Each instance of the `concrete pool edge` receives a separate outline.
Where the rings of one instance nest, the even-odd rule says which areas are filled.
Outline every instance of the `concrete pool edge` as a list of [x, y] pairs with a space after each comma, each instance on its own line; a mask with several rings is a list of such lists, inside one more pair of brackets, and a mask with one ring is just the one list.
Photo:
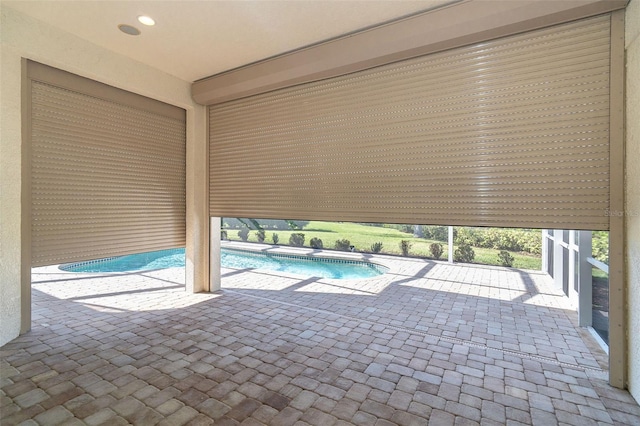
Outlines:
[[[275, 245], [261, 243], [243, 242], [223, 240], [221, 243], [221, 248], [252, 251], [273, 254], [300, 256], [306, 256], [318, 259], [340, 260], [344, 260], [369, 263], [377, 265], [387, 269], [384, 275], [389, 274], [397, 274], [399, 270], [397, 260], [397, 256], [358, 252], [350, 252], [322, 249], [315, 249], [308, 247], [298, 247]], [[409, 258], [401, 257], [405, 260], [426, 263], [437, 263], [442, 262], [429, 259], [417, 258]]]

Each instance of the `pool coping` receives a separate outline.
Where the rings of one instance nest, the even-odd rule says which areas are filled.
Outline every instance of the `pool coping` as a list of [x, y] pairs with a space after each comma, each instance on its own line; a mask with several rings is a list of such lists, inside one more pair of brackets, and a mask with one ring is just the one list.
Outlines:
[[394, 265], [393, 258], [386, 258], [382, 256], [369, 253], [351, 252], [317, 249], [306, 247], [297, 247], [273, 245], [269, 244], [229, 241], [221, 241], [221, 248], [251, 251], [269, 254], [275, 254], [302, 257], [307, 257], [319, 259], [338, 260], [345, 260], [349, 261], [370, 263], [387, 268], [390, 272]]

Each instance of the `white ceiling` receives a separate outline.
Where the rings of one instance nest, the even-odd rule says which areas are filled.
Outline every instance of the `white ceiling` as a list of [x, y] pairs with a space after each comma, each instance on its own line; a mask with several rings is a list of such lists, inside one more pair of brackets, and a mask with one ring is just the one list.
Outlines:
[[[3, 7], [7, 6], [99, 45], [188, 81], [193, 81], [331, 38], [451, 2], [451, 0], [276, 0], [248, 1], [233, 0], [169, 1], [158, 0], [130, 1], [55, 0], [43, 1], [3, 1]], [[126, 35], [117, 28], [119, 24], [133, 25], [142, 32], [139, 36]], [[157, 21], [155, 26], [147, 27], [137, 22], [137, 15], [149, 15]]]

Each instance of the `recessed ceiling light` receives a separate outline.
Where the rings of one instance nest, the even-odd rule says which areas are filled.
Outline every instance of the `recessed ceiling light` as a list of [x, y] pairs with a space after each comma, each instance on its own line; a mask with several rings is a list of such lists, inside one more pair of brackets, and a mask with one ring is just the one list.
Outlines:
[[129, 35], [136, 36], [140, 34], [140, 31], [136, 28], [132, 26], [125, 24], [121, 24], [117, 27], [124, 33]]
[[148, 16], [144, 15], [141, 15], [137, 18], [140, 23], [141, 23], [148, 26], [152, 26], [155, 25], [155, 20]]

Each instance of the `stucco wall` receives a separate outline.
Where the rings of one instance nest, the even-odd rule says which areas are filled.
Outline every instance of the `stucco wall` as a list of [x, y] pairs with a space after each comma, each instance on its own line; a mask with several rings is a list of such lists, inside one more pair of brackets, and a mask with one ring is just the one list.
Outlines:
[[629, 390], [636, 400], [640, 402], [640, 247], [640, 0], [632, 0], [628, 6], [626, 12], [625, 44], [626, 48], [626, 142], [626, 224], [628, 309], [629, 357]]
[[[187, 170], [200, 170], [206, 166], [202, 164], [197, 168], [189, 162], [204, 161], [201, 153], [206, 142], [205, 131], [205, 108], [194, 103], [190, 95], [190, 83], [105, 49], [12, 10], [0, 2], [1, 19], [0, 28], [1, 52], [0, 96], [1, 100], [0, 121], [0, 290], [0, 346], [19, 335], [20, 329], [20, 310], [21, 288], [20, 278], [22, 241], [20, 233], [21, 217], [20, 201], [21, 197], [21, 58], [27, 58], [90, 78], [108, 84], [187, 109]], [[195, 222], [193, 204], [187, 210], [187, 235], [203, 235], [194, 226], [202, 228], [201, 223], [208, 224], [206, 215]], [[194, 200], [194, 186], [200, 185], [198, 195], [206, 192], [201, 188], [205, 181], [197, 176], [188, 176], [187, 198]], [[197, 253], [195, 263], [204, 264], [208, 257], [208, 252]], [[202, 277], [192, 271], [189, 275], [204, 283], [208, 283], [208, 276]], [[206, 214], [201, 206], [198, 215]], [[193, 248], [188, 246], [187, 251], [193, 253]], [[194, 239], [190, 238], [191, 244], [195, 244]]]
[[20, 191], [21, 179], [20, 160], [21, 156], [20, 135], [20, 76], [21, 70], [20, 61], [12, 60], [16, 54], [4, 46], [5, 32], [4, 8], [0, 25], [0, 39], [2, 43], [0, 53], [0, 205], [0, 344], [4, 344], [8, 340], [17, 336], [20, 329], [20, 213], [21, 196]]

